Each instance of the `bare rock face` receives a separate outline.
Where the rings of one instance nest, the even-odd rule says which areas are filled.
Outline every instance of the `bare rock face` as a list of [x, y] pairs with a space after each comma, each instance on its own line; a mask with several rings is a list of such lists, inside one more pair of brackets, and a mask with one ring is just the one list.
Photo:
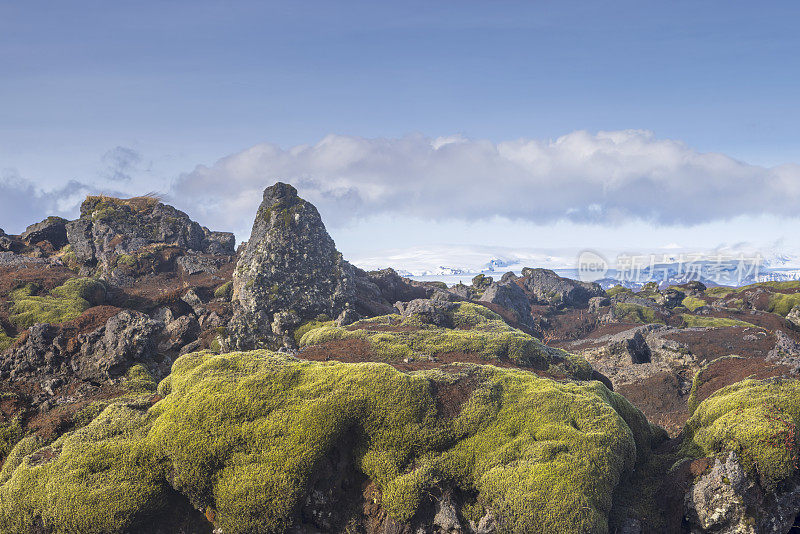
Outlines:
[[149, 245], [155, 244], [173, 246], [188, 252], [230, 256], [234, 254], [235, 239], [233, 234], [225, 232], [213, 232], [191, 220], [187, 214], [161, 202], [157, 198], [144, 197], [121, 199], [99, 196], [86, 198], [82, 205], [80, 218], [65, 224], [66, 237], [78, 262], [82, 264], [87, 275], [96, 268], [100, 274], [108, 277], [120, 259], [134, 255]]
[[512, 281], [504, 284], [492, 283], [485, 289], [478, 302], [486, 302], [496, 304], [510, 311], [513, 315], [517, 323], [533, 331], [537, 330], [537, 326], [535, 323], [531, 314], [530, 303], [523, 290], [516, 284]]
[[576, 307], [586, 307], [591, 297], [606, 296], [600, 285], [595, 283], [581, 282], [561, 277], [551, 270], [540, 268], [523, 268], [521, 285], [531, 296], [533, 300], [546, 304]]
[[29, 226], [24, 233], [20, 236], [22, 240], [31, 244], [35, 244], [44, 241], [48, 241], [55, 250], [59, 249], [67, 243], [67, 236], [65, 226], [68, 220], [58, 217], [49, 217], [43, 221]]
[[685, 496], [685, 514], [692, 533], [710, 532], [735, 534], [782, 534], [790, 531], [800, 506], [800, 484], [796, 481], [790, 481], [776, 492], [765, 492], [755, 480], [744, 471], [735, 453], [731, 452], [723, 461], [716, 459], [711, 469], [696, 480]]
[[[298, 197], [296, 189], [290, 185], [279, 182], [265, 190], [262, 203], [258, 210], [250, 238], [241, 253], [233, 278], [234, 316], [229, 326], [229, 337], [224, 341], [228, 349], [248, 349], [263, 346], [274, 348], [281, 345], [293, 345], [292, 331], [304, 322], [322, 315], [335, 319], [348, 309], [363, 315], [372, 315], [392, 308], [383, 298], [379, 288], [368, 279], [367, 275], [344, 260], [327, 232], [317, 209], [310, 203]], [[349, 312], [351, 321], [354, 314]]]

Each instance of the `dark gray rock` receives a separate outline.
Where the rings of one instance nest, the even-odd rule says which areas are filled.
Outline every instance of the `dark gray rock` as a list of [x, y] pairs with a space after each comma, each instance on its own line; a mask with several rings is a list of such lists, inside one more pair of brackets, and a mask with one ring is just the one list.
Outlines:
[[52, 216], [40, 222], [29, 226], [20, 236], [22, 240], [30, 244], [35, 244], [44, 241], [49, 242], [55, 251], [67, 244], [67, 234], [65, 225], [68, 221], [62, 218]]
[[176, 262], [180, 269], [187, 275], [191, 275], [203, 273], [212, 274], [218, 271], [220, 267], [228, 262], [227, 258], [223, 256], [193, 255], [185, 255], [179, 257]]
[[[234, 238], [230, 233], [212, 232], [193, 221], [183, 212], [152, 198], [119, 199], [107, 197], [87, 197], [81, 207], [81, 217], [77, 220], [66, 223], [66, 236], [78, 260], [92, 267], [99, 265], [101, 274], [109, 276], [116, 264], [117, 256], [134, 254], [150, 244], [162, 244], [174, 246], [186, 251], [229, 256], [233, 254]], [[210, 268], [204, 264], [204, 270]]]
[[352, 309], [361, 315], [372, 315], [377, 305], [382, 305], [384, 310], [391, 310], [389, 302], [380, 302], [381, 292], [378, 286], [369, 280], [367, 275], [344, 260], [326, 230], [317, 209], [310, 203], [298, 197], [296, 189], [290, 185], [279, 182], [265, 190], [262, 203], [258, 210], [249, 241], [242, 251], [233, 278], [233, 293], [234, 315], [228, 329], [230, 336], [223, 341], [226, 348], [247, 349], [262, 346], [275, 348], [283, 344], [291, 346], [295, 343], [290, 333], [303, 322], [320, 316], [337, 317], [346, 309]]
[[48, 259], [40, 258], [35, 258], [21, 255], [10, 252], [0, 252], [0, 267], [5, 268], [16, 268], [25, 267], [33, 265], [41, 265], [49, 263]]
[[371, 282], [377, 286], [383, 299], [389, 302], [408, 301], [420, 298], [428, 298], [432, 292], [432, 288], [424, 286], [416, 285], [409, 280], [400, 276], [394, 269], [389, 268], [381, 270], [368, 272], [367, 276]]
[[589, 299], [588, 303], [589, 311], [598, 312], [602, 307], [611, 306], [611, 299], [607, 297], [599, 296], [601, 297], [593, 297]]
[[235, 255], [235, 237], [233, 233], [227, 232], [221, 232], [211, 231], [207, 228], [203, 227], [204, 237], [202, 246], [202, 250], [207, 254], [220, 255]]
[[523, 276], [522, 283], [523, 288], [538, 302], [557, 306], [586, 307], [590, 298], [600, 296], [605, 296], [605, 292], [598, 284], [577, 281], [559, 276], [553, 270], [537, 268], [524, 268], [522, 272]]
[[453, 328], [453, 322], [452, 311], [457, 307], [456, 303], [445, 300], [433, 299], [416, 299], [406, 303], [400, 302], [395, 303], [395, 308], [397, 308], [404, 317], [410, 317], [415, 316], [423, 323], [445, 328]]
[[486, 288], [478, 301], [495, 304], [504, 308], [512, 313], [516, 322], [532, 331], [537, 330], [537, 326], [534, 321], [530, 309], [530, 302], [524, 291], [517, 284], [513, 283], [501, 284], [493, 283]]
[[130, 366], [136, 363], [151, 364], [156, 354], [156, 337], [164, 325], [140, 312], [125, 310], [109, 319], [105, 325], [86, 335], [79, 336], [80, 356], [72, 360], [73, 370], [80, 376], [87, 378], [98, 376], [102, 378], [112, 378], [124, 374]]
[[449, 291], [464, 300], [472, 300], [475, 296], [475, 292], [473, 288], [469, 286], [459, 283], [450, 288]]
[[502, 284], [506, 284], [514, 281], [518, 279], [519, 277], [512, 271], [510, 271], [503, 274], [500, 280], [501, 285]]
[[9, 348], [0, 359], [0, 376], [14, 380], [35, 378], [42, 380], [58, 376], [94, 381], [106, 380], [120, 376], [134, 363], [141, 363], [152, 369], [156, 369], [156, 339], [163, 327], [163, 323], [151, 319], [143, 313], [127, 310], [112, 317], [102, 326], [86, 334], [76, 334], [60, 325], [36, 324], [31, 327], [24, 341]]

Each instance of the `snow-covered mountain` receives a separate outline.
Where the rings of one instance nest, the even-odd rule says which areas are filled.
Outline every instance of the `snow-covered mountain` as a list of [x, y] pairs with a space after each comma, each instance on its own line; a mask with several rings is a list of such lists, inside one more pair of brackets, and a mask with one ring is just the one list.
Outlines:
[[[652, 253], [633, 253], [622, 251], [603, 251], [596, 253], [607, 261], [609, 271], [597, 281], [605, 287], [620, 284], [634, 288], [652, 280], [665, 284], [681, 283], [691, 279], [699, 279], [708, 285], [743, 285], [755, 282], [793, 280], [800, 280], [800, 254], [778, 250], [759, 250], [741, 247], [722, 247], [701, 251], [682, 250], [671, 247]], [[579, 279], [578, 259], [582, 251], [575, 249], [515, 249], [503, 247], [456, 245], [443, 245], [401, 249], [391, 249], [354, 257], [351, 262], [367, 271], [393, 267], [402, 275], [422, 280], [440, 280], [448, 283], [467, 282], [478, 274], [499, 276], [509, 271], [519, 274], [523, 267], [542, 267], [554, 270], [563, 276]]]

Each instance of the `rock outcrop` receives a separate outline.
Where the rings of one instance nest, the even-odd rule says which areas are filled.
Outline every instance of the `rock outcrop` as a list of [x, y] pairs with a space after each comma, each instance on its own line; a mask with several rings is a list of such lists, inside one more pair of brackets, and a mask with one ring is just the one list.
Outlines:
[[274, 348], [281, 345], [294, 345], [292, 332], [303, 323], [321, 316], [336, 318], [348, 310], [352, 321], [354, 314], [373, 315], [383, 310], [390, 311], [392, 306], [382, 297], [380, 289], [364, 272], [345, 261], [326, 230], [319, 213], [312, 204], [298, 197], [296, 188], [280, 182], [264, 190], [263, 201], [258, 210], [250, 237], [239, 258], [233, 278], [233, 300], [235, 309], [225, 344], [230, 348], [247, 349], [263, 346]]
[[28, 226], [26, 231], [19, 237], [24, 241], [30, 244], [36, 244], [45, 241], [49, 243], [55, 251], [67, 244], [66, 224], [68, 221], [59, 217], [48, 217], [44, 221]]
[[726, 457], [714, 459], [711, 468], [697, 478], [687, 493], [685, 499], [686, 516], [691, 534], [700, 534], [710, 532], [745, 534], [783, 534], [791, 531], [797, 515], [800, 510], [800, 480], [789, 481], [777, 492], [766, 492], [753, 477], [746, 472], [735, 452], [730, 452]]
[[606, 296], [599, 284], [576, 281], [559, 276], [553, 270], [538, 268], [524, 268], [522, 272], [522, 279], [517, 281], [531, 296], [535, 300], [543, 304], [560, 305], [575, 307], [586, 307], [591, 297]]
[[82, 205], [80, 218], [65, 224], [67, 238], [77, 261], [85, 274], [97, 272], [105, 277], [110, 277], [118, 263], [132, 262], [137, 254], [152, 245], [173, 246], [188, 253], [233, 256], [235, 239], [231, 232], [213, 232], [193, 221], [184, 213], [171, 206], [161, 203], [157, 198], [145, 197], [122, 199], [100, 196], [86, 198]]
[[505, 283], [490, 283], [478, 300], [480, 302], [495, 304], [504, 308], [513, 314], [515, 322], [531, 331], [536, 331], [538, 327], [535, 323], [531, 314], [530, 302], [524, 291], [515, 283], [513, 281]]

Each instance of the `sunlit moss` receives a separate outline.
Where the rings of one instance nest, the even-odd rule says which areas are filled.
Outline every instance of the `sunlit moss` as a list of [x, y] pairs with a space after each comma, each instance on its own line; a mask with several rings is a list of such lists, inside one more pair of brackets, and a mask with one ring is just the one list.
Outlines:
[[[161, 510], [172, 485], [200, 508], [213, 507], [217, 524], [226, 534], [280, 532], [289, 527], [299, 504], [306, 496], [316, 466], [336, 445], [349, 440], [353, 464], [382, 489], [384, 506], [396, 520], [409, 520], [420, 502], [437, 484], [454, 483], [477, 493], [480, 504], [493, 510], [506, 531], [523, 533], [607, 533], [612, 492], [619, 482], [650, 449], [653, 433], [642, 413], [597, 381], [584, 384], [554, 382], [524, 371], [465, 365], [453, 366], [449, 372], [436, 371], [404, 374], [383, 363], [354, 364], [305, 362], [263, 351], [217, 355], [198, 353], [179, 358], [158, 391], [167, 396], [148, 410], [145, 404], [131, 401], [111, 404], [90, 424], [48, 445], [49, 460], [42, 463], [40, 453], [15, 458], [12, 472], [0, 487], [0, 531], [27, 534], [39, 520], [57, 532], [110, 533], [135, 531], [140, 522]], [[441, 417], [435, 395], [435, 384], [470, 376], [477, 388], [456, 417]]]
[[[364, 340], [374, 348], [378, 359], [389, 362], [422, 355], [429, 356], [446, 353], [467, 353], [482, 357], [489, 363], [493, 360], [507, 358], [521, 365], [579, 379], [589, 379], [592, 374], [591, 366], [582, 358], [545, 345], [535, 338], [506, 324], [497, 314], [482, 306], [463, 302], [450, 313], [455, 329], [441, 328], [423, 323], [417, 315], [405, 318], [398, 315], [384, 316], [360, 322], [355, 329], [337, 327], [331, 323], [325, 323], [304, 333], [298, 340], [300, 347], [306, 347], [336, 340], [357, 339]], [[387, 331], [372, 326], [392, 324], [398, 330], [409, 327], [407, 331]]]
[[690, 327], [721, 328], [719, 327], [745, 327], [760, 328], [753, 324], [739, 320], [727, 318], [704, 317], [688, 314], [683, 314], [682, 317], [685, 326]]
[[706, 456], [723, 455], [730, 451], [736, 452], [746, 470], [757, 473], [763, 485], [769, 489], [797, 473], [798, 448], [796, 427], [800, 422], [800, 381], [780, 379], [765, 380], [747, 380], [722, 388], [698, 405], [684, 429], [684, 451], [691, 456]]
[[634, 303], [616, 303], [613, 307], [614, 316], [619, 320], [623, 322], [642, 323], [644, 324], [659, 323], [663, 324], [663, 320], [657, 318], [654, 309]]
[[38, 288], [34, 285], [30, 284], [11, 292], [11, 312], [9, 318], [19, 329], [26, 329], [36, 323], [61, 323], [75, 318], [92, 306], [102, 303], [105, 297], [106, 287], [99, 281], [89, 278], [73, 278], [53, 290], [47, 295], [37, 295]]
[[686, 296], [688, 297], [684, 298], [681, 304], [690, 311], [694, 312], [698, 308], [709, 305], [708, 303], [702, 299], [690, 296]]

